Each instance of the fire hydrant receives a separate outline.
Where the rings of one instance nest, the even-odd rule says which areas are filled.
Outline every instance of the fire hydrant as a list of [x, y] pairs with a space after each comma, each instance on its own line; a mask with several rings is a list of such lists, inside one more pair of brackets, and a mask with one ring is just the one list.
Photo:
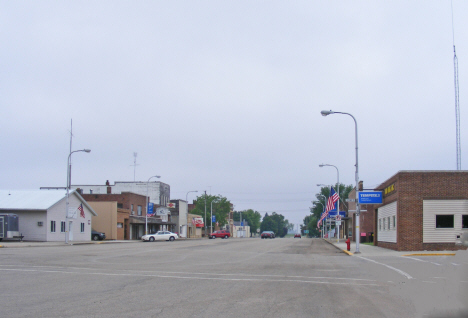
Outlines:
[[347, 251], [350, 251], [350, 244], [351, 242], [349, 237], [346, 241], [347, 247]]

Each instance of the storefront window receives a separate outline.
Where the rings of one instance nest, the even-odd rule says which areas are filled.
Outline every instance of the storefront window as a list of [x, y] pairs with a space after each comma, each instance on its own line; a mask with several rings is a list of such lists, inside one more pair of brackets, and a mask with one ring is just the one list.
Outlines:
[[436, 228], [454, 228], [454, 215], [436, 215]]

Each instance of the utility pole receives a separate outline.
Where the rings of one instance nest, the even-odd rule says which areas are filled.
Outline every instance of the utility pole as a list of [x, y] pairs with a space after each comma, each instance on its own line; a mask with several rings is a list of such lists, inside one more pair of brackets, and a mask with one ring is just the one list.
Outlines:
[[207, 197], [206, 194], [206, 190], [204, 191], [205, 195], [205, 201], [204, 199], [205, 203], [205, 216], [204, 220], [205, 226], [205, 237], [207, 233], [206, 217], [206, 212], [207, 208], [206, 201]]

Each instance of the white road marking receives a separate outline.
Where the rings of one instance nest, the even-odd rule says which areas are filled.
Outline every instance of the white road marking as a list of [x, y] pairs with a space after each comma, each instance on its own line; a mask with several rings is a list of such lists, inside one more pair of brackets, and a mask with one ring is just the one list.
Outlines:
[[366, 258], [361, 256], [356, 256], [359, 258], [375, 263], [386, 267], [397, 272], [398, 273], [404, 276], [408, 279], [413, 279], [413, 277], [407, 273], [401, 270], [386, 264], [378, 262], [374, 260]]
[[[198, 275], [221, 276], [232, 276], [255, 277], [265, 277], [288, 278], [318, 279], [346, 280], [359, 281], [365, 281], [374, 282], [377, 280], [342, 277], [334, 277], [318, 276], [320, 277], [312, 276], [299, 276], [277, 275], [260, 275], [256, 274], [236, 273], [214, 273], [192, 272], [163, 271], [145, 271], [123, 270], [118, 270], [118, 271], [126, 273], [130, 275], [133, 274], [137, 274], [146, 273], [150, 274], [155, 273], [171, 274], [192, 275]], [[63, 270], [68, 269], [88, 271], [95, 270], [97, 269], [92, 268], [68, 267]], [[54, 266], [26, 266], [29, 268], [57, 268]], [[27, 267], [20, 265], [0, 265], [0, 267], [5, 266], [18, 268], [21, 267]]]
[[[180, 279], [195, 280], [209, 280], [232, 281], [239, 281], [262, 282], [287, 282], [298, 283], [317, 284], [338, 285], [361, 286], [381, 286], [380, 284], [372, 283], [358, 283], [354, 282], [350, 283], [344, 282], [334, 282], [326, 281], [306, 280], [284, 279], [247, 278], [232, 278], [210, 277], [182, 276], [166, 275], [150, 274], [128, 273], [107, 273], [97, 272], [93, 273], [89, 272], [78, 272], [54, 270], [24, 269], [17, 269], [13, 268], [9, 269], [1, 269], [0, 267], [0, 271], [34, 272], [53, 273], [67, 274], [90, 275], [113, 276], [134, 276], [143, 277], [166, 278]], [[329, 279], [328, 277], [325, 279]]]
[[406, 259], [410, 259], [422, 262], [428, 262], [417, 258], [406, 256], [401, 256], [399, 257], [404, 257]]

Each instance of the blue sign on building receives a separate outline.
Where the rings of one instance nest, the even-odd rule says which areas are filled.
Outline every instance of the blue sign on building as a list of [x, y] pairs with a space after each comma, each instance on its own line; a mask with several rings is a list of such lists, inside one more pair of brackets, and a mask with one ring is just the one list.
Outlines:
[[[337, 216], [337, 212], [335, 211], [330, 211], [328, 215], [328, 218], [335, 218]], [[344, 211], [340, 211], [339, 214], [341, 217], [345, 217], [346, 216], [346, 212]]]
[[150, 202], [148, 204], [147, 214], [150, 215], [154, 213], [153, 210], [153, 208], [154, 204]]
[[362, 191], [360, 192], [359, 193], [359, 203], [362, 204], [382, 204], [382, 192], [380, 191]]

